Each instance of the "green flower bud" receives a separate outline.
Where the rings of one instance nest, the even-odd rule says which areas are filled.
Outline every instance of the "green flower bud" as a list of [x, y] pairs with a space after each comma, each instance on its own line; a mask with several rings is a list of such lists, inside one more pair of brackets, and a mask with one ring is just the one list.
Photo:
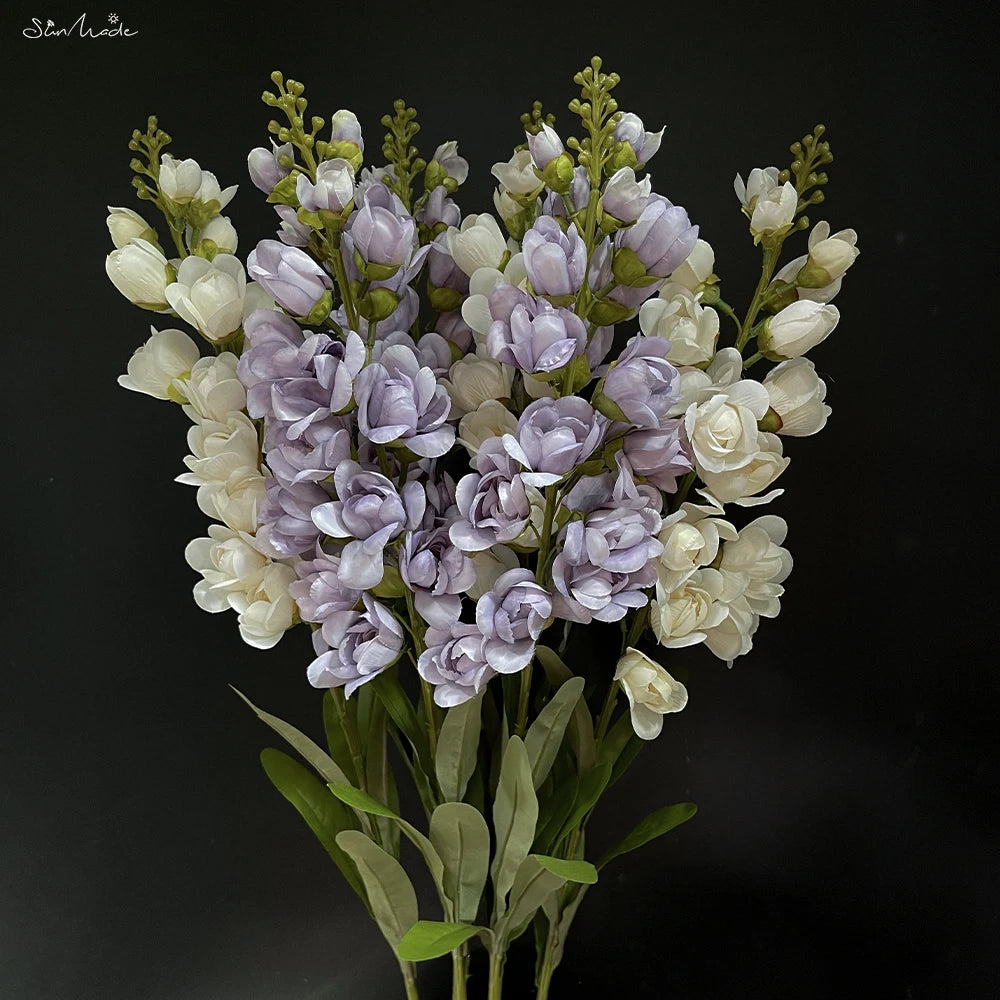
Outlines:
[[279, 181], [266, 199], [267, 203], [287, 205], [298, 210], [299, 204], [296, 192], [296, 179], [298, 174], [293, 172]]
[[771, 433], [777, 433], [784, 424], [779, 414], [770, 406], [764, 416], [757, 422], [758, 430]]
[[330, 314], [332, 307], [332, 292], [328, 289], [316, 302], [312, 307], [306, 317], [304, 317], [306, 324], [312, 326], [318, 325], [324, 322]]
[[648, 275], [646, 267], [635, 251], [628, 247], [622, 247], [614, 252], [612, 264], [612, 271], [619, 283], [631, 287], [644, 287], [661, 280], [655, 276]]
[[594, 303], [587, 317], [589, 321], [599, 326], [611, 326], [626, 320], [633, 315], [633, 310], [622, 304], [610, 299], [603, 299]]
[[399, 298], [389, 288], [378, 287], [369, 290], [361, 299], [358, 305], [359, 313], [369, 321], [379, 322], [389, 317], [395, 310], [399, 303]]
[[361, 274], [372, 281], [383, 281], [392, 278], [399, 270], [401, 265], [396, 264], [388, 265], [365, 261], [356, 248], [353, 255], [355, 264]]
[[427, 287], [429, 301], [435, 310], [442, 313], [452, 311], [461, 307], [463, 300], [461, 293], [454, 289], [445, 287], [437, 287], [428, 282]]
[[572, 156], [567, 151], [552, 159], [548, 164], [539, 174], [550, 189], [559, 194], [564, 194], [569, 191], [574, 175], [574, 162]]

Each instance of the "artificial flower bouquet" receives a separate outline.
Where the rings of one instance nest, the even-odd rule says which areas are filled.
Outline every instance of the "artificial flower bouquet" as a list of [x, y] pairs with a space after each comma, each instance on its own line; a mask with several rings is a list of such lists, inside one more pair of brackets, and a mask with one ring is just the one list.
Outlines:
[[[806, 253], [778, 268], [785, 239], [809, 227], [805, 209], [821, 202], [831, 155], [820, 126], [793, 146], [790, 168], [755, 169], [735, 187], [763, 264], [749, 307], [739, 311], [722, 297], [712, 251], [684, 210], [654, 190], [645, 168], [662, 143], [635, 114], [621, 112], [612, 92], [620, 80], [596, 59], [574, 78], [581, 95], [568, 104], [579, 138], [562, 138], [539, 103], [523, 117], [524, 143], [494, 168], [496, 213], [464, 215], [453, 197], [470, 169], [451, 141], [420, 157], [416, 113], [399, 100], [385, 118], [384, 165], [366, 168], [363, 133], [354, 113], [307, 118], [303, 84], [273, 73], [271, 146], [249, 153], [249, 174], [279, 216], [278, 238], [260, 241], [242, 264], [226, 206], [235, 194], [196, 162], [163, 152], [170, 140], [154, 119], [130, 141], [136, 193], [162, 213], [167, 239], [136, 211], [110, 208], [108, 276], [132, 303], [189, 328], [156, 329], [130, 360], [121, 385], [180, 405], [192, 421], [181, 482], [197, 487], [197, 504], [214, 523], [186, 548], [197, 605], [210, 612], [235, 611], [244, 641], [268, 650], [295, 626], [310, 628], [315, 655], [305, 672], [322, 697], [326, 747], [251, 704], [294, 753], [262, 751], [266, 774], [303, 817], [389, 941], [409, 998], [418, 997], [417, 962], [452, 954], [454, 1000], [466, 997], [469, 959], [477, 938], [489, 955], [489, 998], [499, 1000], [508, 946], [530, 928], [537, 945], [536, 996], [545, 998], [577, 908], [605, 865], [692, 817], [692, 803], [662, 807], [597, 857], [586, 842], [587, 819], [638, 753], [687, 702], [687, 690], [668, 670], [671, 650], [701, 643], [728, 665], [749, 651], [761, 617], [774, 618], [791, 564], [782, 517], [745, 513], [778, 497], [785, 436], [811, 436], [828, 420], [824, 385], [806, 354], [833, 331], [840, 316], [832, 301], [857, 253], [855, 232], [814, 225]], [[420, 915], [411, 878], [399, 860], [401, 837], [415, 845], [441, 899], [439, 912]], [[597, 662], [591, 630], [614, 629], [621, 629], [618, 662]], [[397, 779], [410, 778], [425, 815], [409, 820], [400, 815]]]

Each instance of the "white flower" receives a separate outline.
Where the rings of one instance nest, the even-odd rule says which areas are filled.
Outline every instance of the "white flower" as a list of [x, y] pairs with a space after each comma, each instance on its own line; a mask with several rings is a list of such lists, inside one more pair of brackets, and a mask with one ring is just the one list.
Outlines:
[[238, 532], [219, 524], [211, 524], [208, 529], [209, 536], [192, 540], [185, 549], [185, 558], [188, 564], [204, 577], [194, 586], [194, 600], [201, 609], [213, 613], [224, 611], [244, 602], [247, 591], [256, 592], [261, 585], [265, 571], [272, 562], [254, 547], [252, 535]]
[[786, 229], [794, 219], [798, 202], [798, 195], [791, 181], [780, 184], [778, 167], [753, 168], [745, 185], [739, 173], [735, 178], [734, 187], [746, 213], [750, 218], [750, 230], [757, 236]]
[[687, 703], [688, 695], [686, 687], [670, 675], [663, 667], [635, 648], [629, 647], [618, 662], [614, 679], [620, 683], [628, 699], [633, 730], [641, 739], [650, 740], [659, 735], [662, 729], [664, 714], [681, 711]]
[[466, 274], [470, 276], [480, 268], [498, 268], [508, 250], [506, 241], [497, 222], [492, 215], [484, 213], [479, 215], [469, 214], [462, 220], [461, 228], [449, 227], [447, 234], [448, 249], [460, 269]]
[[[708, 242], [699, 238], [687, 259], [670, 274], [670, 283], [681, 285], [693, 293], [697, 292], [702, 285], [707, 282], [713, 274], [715, 261], [714, 250]], [[661, 297], [669, 297], [664, 295], [661, 289]]]
[[769, 618], [775, 618], [781, 609], [779, 599], [785, 590], [781, 585], [792, 571], [792, 559], [789, 551], [781, 546], [787, 534], [787, 525], [783, 518], [773, 515], [764, 515], [741, 529], [736, 540], [726, 542], [723, 547], [719, 568], [724, 577], [738, 577], [741, 596], [753, 614]]
[[239, 631], [244, 642], [259, 649], [269, 649], [276, 645], [284, 633], [295, 623], [296, 605], [288, 593], [288, 586], [296, 580], [296, 572], [290, 567], [280, 563], [273, 563], [267, 567], [257, 588], [243, 595], [234, 595], [234, 608], [239, 614]]
[[757, 450], [745, 465], [717, 473], [702, 471], [702, 477], [708, 491], [715, 500], [721, 503], [733, 502], [740, 506], [754, 506], [769, 502], [784, 491], [776, 489], [762, 496], [755, 495], [773, 483], [789, 464], [789, 459], [782, 456], [782, 443], [776, 434], [759, 432], [757, 442]]
[[495, 163], [491, 170], [493, 175], [509, 193], [527, 198], [536, 195], [544, 184], [536, 174], [534, 164], [529, 149], [523, 149], [515, 152], [509, 161]]
[[487, 438], [495, 436], [501, 437], [505, 434], [516, 435], [518, 422], [516, 417], [509, 411], [505, 405], [495, 400], [485, 400], [477, 409], [464, 415], [460, 420], [458, 440], [474, 459], [480, 446]]
[[134, 239], [141, 239], [151, 243], [156, 243], [156, 233], [150, 225], [142, 216], [128, 208], [107, 206], [109, 214], [106, 221], [114, 246], [120, 249], [126, 246]]
[[177, 272], [177, 279], [166, 291], [167, 300], [176, 313], [210, 340], [222, 340], [242, 324], [246, 286], [246, 274], [239, 259], [229, 254], [219, 254], [211, 261], [195, 256], [184, 258]]
[[[219, 215], [210, 220], [199, 232], [199, 242], [203, 240], [210, 240], [215, 243], [218, 253], [231, 255], [235, 253], [238, 243], [237, 233], [229, 218]], [[187, 228], [187, 237], [189, 245], [195, 234], [190, 224]]]
[[792, 436], [808, 436], [816, 433], [824, 427], [832, 410], [824, 402], [826, 394], [826, 385], [818, 376], [812, 361], [800, 357], [785, 361], [773, 368], [764, 378], [763, 384], [768, 393], [771, 408], [779, 415], [782, 424], [777, 433]]
[[676, 365], [692, 366], [706, 363], [713, 358], [719, 334], [719, 315], [714, 309], [703, 307], [689, 289], [672, 281], [662, 288], [660, 296], [647, 300], [641, 307], [639, 313], [640, 328], [646, 335], [659, 337], [670, 342], [668, 359]]
[[701, 643], [705, 638], [705, 631], [721, 623], [727, 615], [726, 606], [718, 602], [723, 593], [725, 581], [717, 569], [703, 568], [692, 572], [677, 586], [669, 589], [669, 576], [666, 585], [659, 578], [656, 585], [655, 599], [650, 606], [650, 618], [653, 631], [660, 643], [670, 649]]
[[510, 398], [514, 369], [491, 358], [469, 355], [457, 361], [450, 369], [449, 378], [439, 380], [447, 389], [452, 402], [451, 416], [460, 416], [475, 410], [485, 401]]
[[752, 647], [752, 640], [759, 623], [759, 618], [751, 612], [744, 599], [736, 598], [732, 602], [720, 605], [725, 611], [725, 616], [718, 624], [705, 630], [704, 644], [715, 656], [726, 661], [730, 668], [737, 657], [748, 653]]
[[[798, 300], [809, 300], [820, 303], [831, 302], [841, 289], [843, 279], [841, 275], [827, 286], [816, 288], [798, 286], [793, 290]], [[808, 255], [802, 255], [788, 263], [777, 272], [774, 281], [779, 282], [794, 283], [802, 269], [808, 261]]]
[[202, 420], [211, 420], [224, 423], [233, 412], [244, 410], [246, 405], [246, 391], [236, 374], [238, 358], [230, 352], [224, 352], [216, 357], [204, 357], [196, 362], [187, 378], [178, 379], [175, 387], [188, 401], [183, 411], [196, 423]]
[[471, 599], [477, 600], [492, 589], [496, 581], [501, 575], [509, 570], [518, 568], [520, 564], [517, 554], [511, 549], [501, 544], [495, 544], [488, 549], [469, 554], [476, 571], [476, 581], [466, 592]]
[[197, 501], [199, 508], [209, 517], [220, 521], [234, 530], [254, 534], [257, 529], [257, 517], [259, 508], [265, 497], [265, 480], [257, 467], [240, 465], [238, 456], [234, 453], [221, 456], [214, 471], [220, 478], [216, 481], [207, 482], [198, 488]]
[[495, 266], [480, 267], [471, 274], [469, 294], [462, 305], [462, 318], [472, 331], [477, 346], [484, 346], [487, 333], [493, 321], [488, 299], [490, 293], [495, 285], [500, 281], [524, 288], [527, 284], [527, 274], [522, 255], [519, 251], [511, 257], [502, 272]]
[[185, 398], [172, 383], [176, 379], [186, 379], [201, 355], [197, 345], [186, 333], [179, 330], [171, 329], [158, 332], [151, 327], [151, 338], [134, 352], [127, 365], [127, 373], [118, 377], [118, 384], [127, 389], [145, 393], [159, 399], [171, 399], [177, 402], [187, 402]]
[[194, 199], [202, 184], [202, 171], [198, 162], [193, 159], [178, 160], [168, 153], [164, 153], [161, 158], [158, 181], [160, 192], [177, 204], [186, 204]]
[[239, 187], [235, 184], [222, 190], [213, 172], [202, 170], [199, 186], [194, 196], [194, 200], [205, 205], [213, 201], [218, 203], [217, 212], [229, 204]]
[[144, 239], [134, 238], [131, 242], [109, 254], [106, 260], [106, 272], [116, 288], [132, 303], [153, 311], [166, 311], [168, 304], [165, 292], [168, 284], [174, 280], [173, 269], [159, 249]]
[[494, 205], [499, 215], [510, 228], [514, 228], [515, 221], [525, 213], [525, 208], [517, 202], [502, 188], [496, 188], [493, 194]]
[[716, 558], [722, 541], [735, 540], [738, 536], [735, 527], [729, 522], [721, 518], [707, 515], [716, 513], [716, 509], [688, 503], [682, 506], [681, 510], [667, 518], [658, 536], [663, 546], [658, 569], [660, 581], [667, 591], [672, 591], [697, 569], [711, 564]]
[[809, 252], [806, 264], [798, 273], [796, 281], [803, 287], [825, 288], [842, 277], [858, 256], [857, 241], [857, 233], [852, 229], [843, 230], [831, 236], [829, 223], [821, 221], [813, 229], [809, 236], [808, 245]]
[[758, 338], [758, 349], [771, 360], [782, 360], [800, 356], [826, 339], [839, 323], [840, 314], [836, 306], [804, 299], [792, 303], [767, 320], [763, 331]]
[[205, 420], [192, 426], [188, 432], [187, 441], [192, 454], [184, 458], [184, 463], [190, 471], [177, 477], [177, 481], [187, 484], [199, 486], [212, 482], [223, 481], [229, 476], [233, 465], [255, 467], [259, 462], [259, 449], [257, 429], [245, 413], [237, 411], [231, 413], [225, 422]]
[[718, 385], [706, 400], [690, 404], [685, 414], [685, 430], [700, 471], [704, 474], [717, 473], [740, 468], [748, 464], [759, 451], [757, 422], [767, 413], [769, 402], [767, 393], [761, 384], [749, 379], [741, 379], [730, 385]]

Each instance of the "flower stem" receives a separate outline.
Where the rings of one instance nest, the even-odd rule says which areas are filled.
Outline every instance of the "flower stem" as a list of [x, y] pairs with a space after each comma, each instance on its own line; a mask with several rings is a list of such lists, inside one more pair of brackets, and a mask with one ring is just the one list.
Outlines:
[[331, 260], [334, 270], [337, 283], [345, 309], [346, 317], [350, 328], [356, 331], [358, 327], [358, 315], [340, 249], [340, 237], [338, 233], [331, 241], [332, 249]]
[[537, 985], [536, 1000], [547, 1000], [553, 974], [556, 967], [553, 954], [558, 940], [558, 928], [556, 923], [550, 920]]
[[780, 251], [780, 242], [774, 247], [765, 246], [763, 250], [762, 273], [736, 343], [736, 348], [741, 351], [750, 338], [753, 326], [764, 300]]
[[347, 709], [346, 700], [342, 688], [331, 688], [332, 698], [340, 723], [345, 735], [356, 773], [359, 789], [367, 793], [367, 784], [363, 757], [361, 753], [359, 737], [355, 726]]
[[490, 952], [489, 980], [488, 991], [488, 1000], [502, 1000], [502, 989], [505, 954], [498, 951]]
[[452, 1000], [467, 1000], [467, 981], [469, 960], [465, 944], [460, 947], [452, 952], [452, 966], [453, 970], [452, 989]]
[[515, 730], [515, 734], [523, 739], [526, 731], [527, 715], [530, 697], [530, 692], [532, 677], [533, 661], [529, 661], [526, 667], [521, 671], [520, 684], [520, 692], [517, 719]]
[[416, 980], [416, 966], [410, 962], [401, 962], [400, 965], [403, 977], [407, 1000], [419, 1000], [419, 993]]

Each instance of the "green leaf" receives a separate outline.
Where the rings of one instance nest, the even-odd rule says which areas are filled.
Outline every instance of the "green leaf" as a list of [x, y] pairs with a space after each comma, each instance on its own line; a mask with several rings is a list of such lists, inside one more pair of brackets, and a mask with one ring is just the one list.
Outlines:
[[551, 769], [562, 741], [564, 733], [584, 688], [584, 677], [573, 677], [558, 688], [553, 696], [540, 712], [526, 734], [524, 742], [532, 772], [533, 785], [536, 791], [541, 785]]
[[268, 777], [281, 794], [295, 807], [370, 912], [370, 907], [364, 886], [353, 863], [336, 842], [336, 836], [341, 832], [358, 828], [353, 813], [329, 793], [328, 789], [314, 775], [292, 758], [278, 750], [264, 749], [259, 757]]
[[345, 776], [347, 783], [357, 784], [358, 778], [344, 729], [334, 700], [335, 696], [334, 689], [329, 689], [323, 698], [322, 704], [324, 729], [331, 757], [335, 760]]
[[554, 845], [575, 803], [579, 784], [579, 778], [574, 764], [567, 753], [559, 756], [550, 776], [554, 779], [552, 793], [541, 795], [539, 819], [533, 848], [547, 854]]
[[351, 857], [366, 888], [373, 916], [387, 941], [395, 950], [406, 933], [418, 921], [418, 909], [415, 891], [409, 878], [399, 862], [379, 847], [368, 837], [359, 831], [347, 830], [337, 834], [336, 840], [339, 847]]
[[[590, 770], [595, 761], [596, 753], [593, 725], [593, 719], [584, 699], [580, 699], [575, 705], [571, 721], [568, 727], [570, 741], [577, 759], [579, 772], [583, 773]], [[574, 676], [555, 651], [546, 646], [536, 645], [535, 658], [542, 666], [550, 683], [554, 688], [564, 684]]]
[[[359, 701], [359, 727], [365, 725], [366, 773], [367, 788], [373, 797], [381, 801], [389, 802], [395, 794], [394, 779], [388, 760], [387, 747], [386, 711], [383, 704], [372, 695], [366, 704]], [[389, 853], [398, 858], [398, 827], [390, 818], [380, 817], [376, 820], [379, 830], [379, 841], [390, 848]]]
[[430, 840], [444, 864], [444, 890], [454, 905], [454, 914], [460, 921], [475, 921], [490, 863], [490, 833], [485, 819], [474, 807], [465, 803], [453, 802], [439, 805], [432, 814], [429, 832]]
[[510, 906], [507, 912], [496, 924], [495, 931], [502, 947], [514, 939], [519, 931], [525, 927], [538, 908], [549, 895], [561, 889], [565, 883], [565, 879], [542, 866], [535, 855], [528, 855], [522, 862], [517, 871], [510, 892]]
[[597, 869], [601, 868], [614, 858], [633, 850], [666, 833], [693, 817], [697, 811], [697, 806], [693, 803], [679, 803], [656, 810], [643, 819], [617, 844], [604, 853], [597, 863]]
[[557, 840], [568, 834], [570, 830], [580, 824], [596, 803], [609, 781], [612, 769], [611, 763], [597, 763], [593, 769], [581, 777], [573, 807], [568, 818], [564, 824]]
[[401, 686], [395, 669], [390, 669], [382, 672], [369, 683], [375, 693], [385, 706], [389, 715], [417, 752], [428, 773], [434, 773], [427, 768], [429, 751], [427, 746], [426, 735], [419, 723], [412, 703]]
[[454, 950], [476, 934], [482, 932], [484, 928], [465, 923], [458, 923], [418, 920], [409, 930], [397, 946], [397, 954], [400, 959], [407, 961], [420, 961], [434, 959]]
[[491, 872], [494, 889], [494, 908], [496, 916], [502, 914], [506, 906], [506, 896], [512, 886], [516, 873], [527, 856], [533, 842], [538, 813], [538, 803], [533, 786], [531, 770], [523, 741], [518, 736], [510, 736], [504, 753], [493, 810], [494, 829], [496, 837], [496, 852]]
[[551, 953], [551, 961], [554, 969], [560, 964], [569, 930], [581, 902], [589, 886], [585, 885], [578, 885], [570, 895], [570, 899], [563, 900], [557, 895], [548, 897], [542, 902], [542, 907], [550, 924], [555, 924], [554, 944]]
[[583, 884], [593, 884], [597, 882], [598, 876], [597, 869], [591, 863], [580, 860], [570, 860], [536, 854], [531, 856], [545, 869], [560, 877], [565, 881]]
[[482, 696], [480, 695], [448, 710], [446, 714], [439, 733], [435, 761], [435, 770], [439, 786], [446, 801], [457, 802], [462, 800], [469, 780], [476, 767], [481, 721]]

